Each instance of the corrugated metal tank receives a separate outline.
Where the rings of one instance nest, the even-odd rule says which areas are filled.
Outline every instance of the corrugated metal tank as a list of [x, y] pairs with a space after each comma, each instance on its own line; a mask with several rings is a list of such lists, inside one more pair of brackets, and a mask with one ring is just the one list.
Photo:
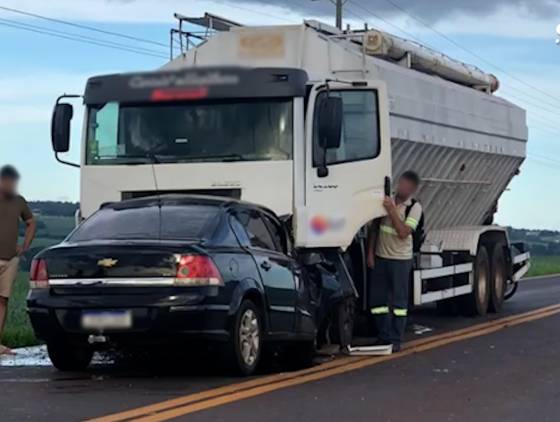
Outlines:
[[427, 229], [437, 229], [457, 226], [480, 225], [490, 216], [500, 196], [516, 173], [523, 160], [519, 157], [473, 151], [437, 145], [433, 145], [392, 138], [393, 174], [398, 175], [409, 169], [416, 171], [422, 176], [423, 181], [418, 197], [424, 207]]

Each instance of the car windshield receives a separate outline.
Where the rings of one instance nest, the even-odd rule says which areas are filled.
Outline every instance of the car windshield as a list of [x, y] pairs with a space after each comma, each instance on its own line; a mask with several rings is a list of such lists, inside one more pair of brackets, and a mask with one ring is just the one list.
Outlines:
[[293, 118], [292, 101], [285, 99], [253, 99], [187, 103], [132, 105], [123, 105], [113, 102], [89, 108], [86, 163], [92, 165], [132, 164], [155, 162], [170, 163], [239, 161], [288, 160], [292, 158]]
[[160, 208], [155, 204], [151, 206], [132, 208], [105, 208], [99, 211], [80, 225], [71, 235], [67, 241], [76, 242], [99, 240], [202, 240], [207, 239], [214, 233], [218, 220], [219, 208], [215, 206], [201, 205], [164, 205]]

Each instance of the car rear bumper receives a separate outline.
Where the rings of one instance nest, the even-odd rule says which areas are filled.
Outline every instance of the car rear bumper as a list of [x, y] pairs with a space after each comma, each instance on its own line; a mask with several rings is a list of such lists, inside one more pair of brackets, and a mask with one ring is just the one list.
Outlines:
[[[229, 339], [229, 330], [230, 306], [209, 302], [205, 296], [194, 294], [182, 294], [113, 296], [85, 295], [61, 296], [52, 295], [49, 290], [39, 291], [31, 291], [27, 303], [29, 316], [37, 338], [47, 341], [59, 338], [86, 338], [90, 335], [102, 334], [112, 343], [154, 344], [178, 342], [186, 338], [194, 339], [225, 340]], [[132, 316], [131, 328], [95, 330], [82, 328], [82, 318], [83, 312], [129, 311]]]

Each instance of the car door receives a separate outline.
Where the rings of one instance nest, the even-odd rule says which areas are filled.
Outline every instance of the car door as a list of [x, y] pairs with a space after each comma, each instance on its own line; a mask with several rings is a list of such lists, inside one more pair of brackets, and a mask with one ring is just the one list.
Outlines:
[[266, 295], [270, 325], [270, 331], [275, 334], [293, 333], [295, 321], [296, 303], [296, 284], [291, 259], [281, 250], [281, 246], [271, 231], [271, 222], [266, 215], [256, 210], [249, 210], [238, 213], [237, 217], [246, 231], [249, 241], [249, 249], [254, 258], [260, 273]]

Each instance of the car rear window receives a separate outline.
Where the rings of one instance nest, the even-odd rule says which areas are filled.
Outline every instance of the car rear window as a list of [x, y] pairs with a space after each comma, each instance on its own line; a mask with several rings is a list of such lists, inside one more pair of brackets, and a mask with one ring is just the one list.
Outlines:
[[200, 205], [162, 206], [160, 211], [159, 206], [153, 206], [121, 209], [115, 208], [102, 209], [80, 225], [70, 236], [69, 241], [112, 240], [128, 239], [133, 240], [197, 240], [208, 239], [213, 233], [217, 224], [219, 208], [214, 206]]

